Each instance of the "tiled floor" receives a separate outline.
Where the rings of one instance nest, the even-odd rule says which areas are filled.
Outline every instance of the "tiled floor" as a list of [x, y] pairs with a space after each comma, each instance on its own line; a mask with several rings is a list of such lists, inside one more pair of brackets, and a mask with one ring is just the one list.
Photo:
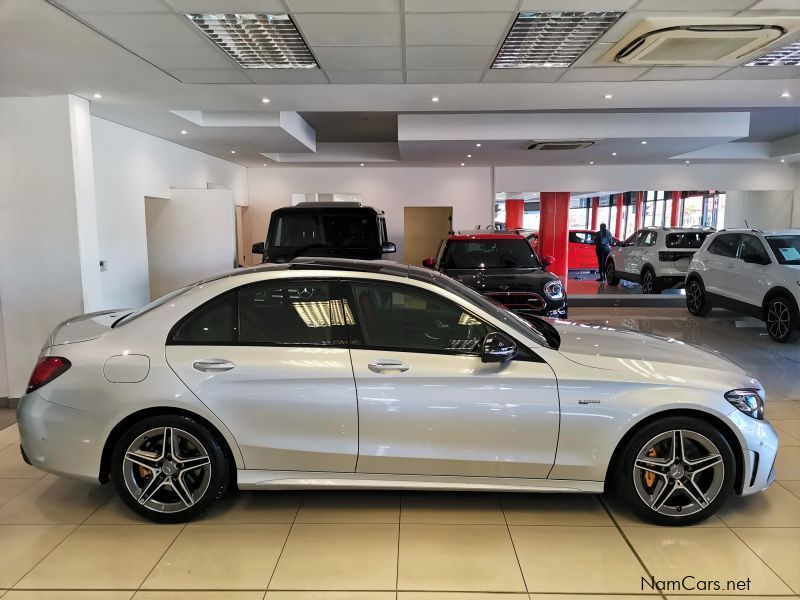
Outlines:
[[[765, 493], [749, 498], [733, 498], [716, 517], [692, 528], [663, 528], [646, 525], [606, 498], [593, 496], [403, 492], [277, 492], [241, 493], [227, 500], [202, 520], [188, 525], [160, 526], [148, 524], [125, 509], [110, 490], [46, 475], [24, 464], [18, 456], [16, 426], [0, 430], [0, 595], [4, 599], [270, 600], [513, 600], [531, 597], [536, 600], [629, 600], [650, 592], [641, 579], [674, 580], [689, 575], [698, 580], [749, 580], [749, 589], [718, 593], [724, 596], [799, 598], [800, 589], [800, 344], [785, 346], [772, 343], [758, 324], [720, 311], [705, 319], [688, 318], [683, 309], [573, 309], [572, 318], [655, 332], [721, 350], [754, 371], [769, 392], [767, 415], [780, 431], [783, 445], [778, 460], [778, 482]], [[683, 592], [667, 591], [657, 597], [671, 600], [687, 594], [701, 600], [711, 589]]]

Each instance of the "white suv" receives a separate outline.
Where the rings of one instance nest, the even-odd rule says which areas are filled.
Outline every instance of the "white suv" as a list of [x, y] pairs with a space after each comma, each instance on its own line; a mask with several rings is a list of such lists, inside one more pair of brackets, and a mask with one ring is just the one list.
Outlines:
[[709, 237], [691, 261], [686, 281], [686, 298], [688, 311], [697, 316], [706, 315], [715, 305], [751, 315], [765, 321], [769, 335], [778, 342], [791, 342], [800, 339], [800, 314], [797, 309], [800, 302], [800, 230], [765, 232], [753, 229], [723, 230]]
[[691, 258], [713, 229], [683, 228], [657, 228], [651, 227], [640, 229], [632, 235], [620, 246], [614, 247], [606, 261], [605, 269], [606, 279], [610, 285], [617, 285], [621, 279], [640, 283], [644, 294], [654, 294], [684, 281]]

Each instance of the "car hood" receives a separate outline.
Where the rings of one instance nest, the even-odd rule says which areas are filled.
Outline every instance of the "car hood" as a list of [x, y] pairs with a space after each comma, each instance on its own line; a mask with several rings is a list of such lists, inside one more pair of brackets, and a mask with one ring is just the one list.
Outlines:
[[551, 281], [557, 281], [558, 277], [542, 269], [519, 268], [493, 269], [489, 270], [471, 269], [447, 269], [444, 273], [479, 292], [494, 291], [540, 291], [545, 284]]
[[750, 377], [746, 370], [720, 353], [708, 351], [675, 339], [597, 325], [592, 325], [561, 320], [552, 322], [561, 337], [559, 352], [565, 357], [573, 362], [592, 367], [611, 370], [623, 370], [639, 372], [646, 376], [650, 371], [653, 376], [657, 376], [654, 363], [670, 364], [729, 372], [733, 374]]

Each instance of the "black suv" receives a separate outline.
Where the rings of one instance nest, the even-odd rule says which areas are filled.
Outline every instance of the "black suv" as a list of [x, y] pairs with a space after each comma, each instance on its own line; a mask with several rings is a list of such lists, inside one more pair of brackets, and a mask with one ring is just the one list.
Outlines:
[[266, 242], [253, 244], [252, 253], [262, 255], [262, 262], [287, 262], [299, 256], [351, 258], [356, 259], [381, 259], [382, 255], [396, 252], [395, 244], [388, 241], [384, 212], [352, 202], [303, 202], [295, 206], [276, 209], [271, 216]]

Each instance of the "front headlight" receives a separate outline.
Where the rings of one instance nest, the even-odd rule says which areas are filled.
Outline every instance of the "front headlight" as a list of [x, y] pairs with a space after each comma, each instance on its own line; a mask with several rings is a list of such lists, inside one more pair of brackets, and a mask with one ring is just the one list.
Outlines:
[[560, 300], [564, 299], [565, 295], [564, 288], [560, 281], [552, 281], [547, 283], [544, 287], [544, 292], [548, 299], [553, 300]]
[[762, 420], [764, 415], [764, 401], [756, 389], [738, 389], [730, 391], [725, 394], [725, 398], [740, 411], [755, 419]]

